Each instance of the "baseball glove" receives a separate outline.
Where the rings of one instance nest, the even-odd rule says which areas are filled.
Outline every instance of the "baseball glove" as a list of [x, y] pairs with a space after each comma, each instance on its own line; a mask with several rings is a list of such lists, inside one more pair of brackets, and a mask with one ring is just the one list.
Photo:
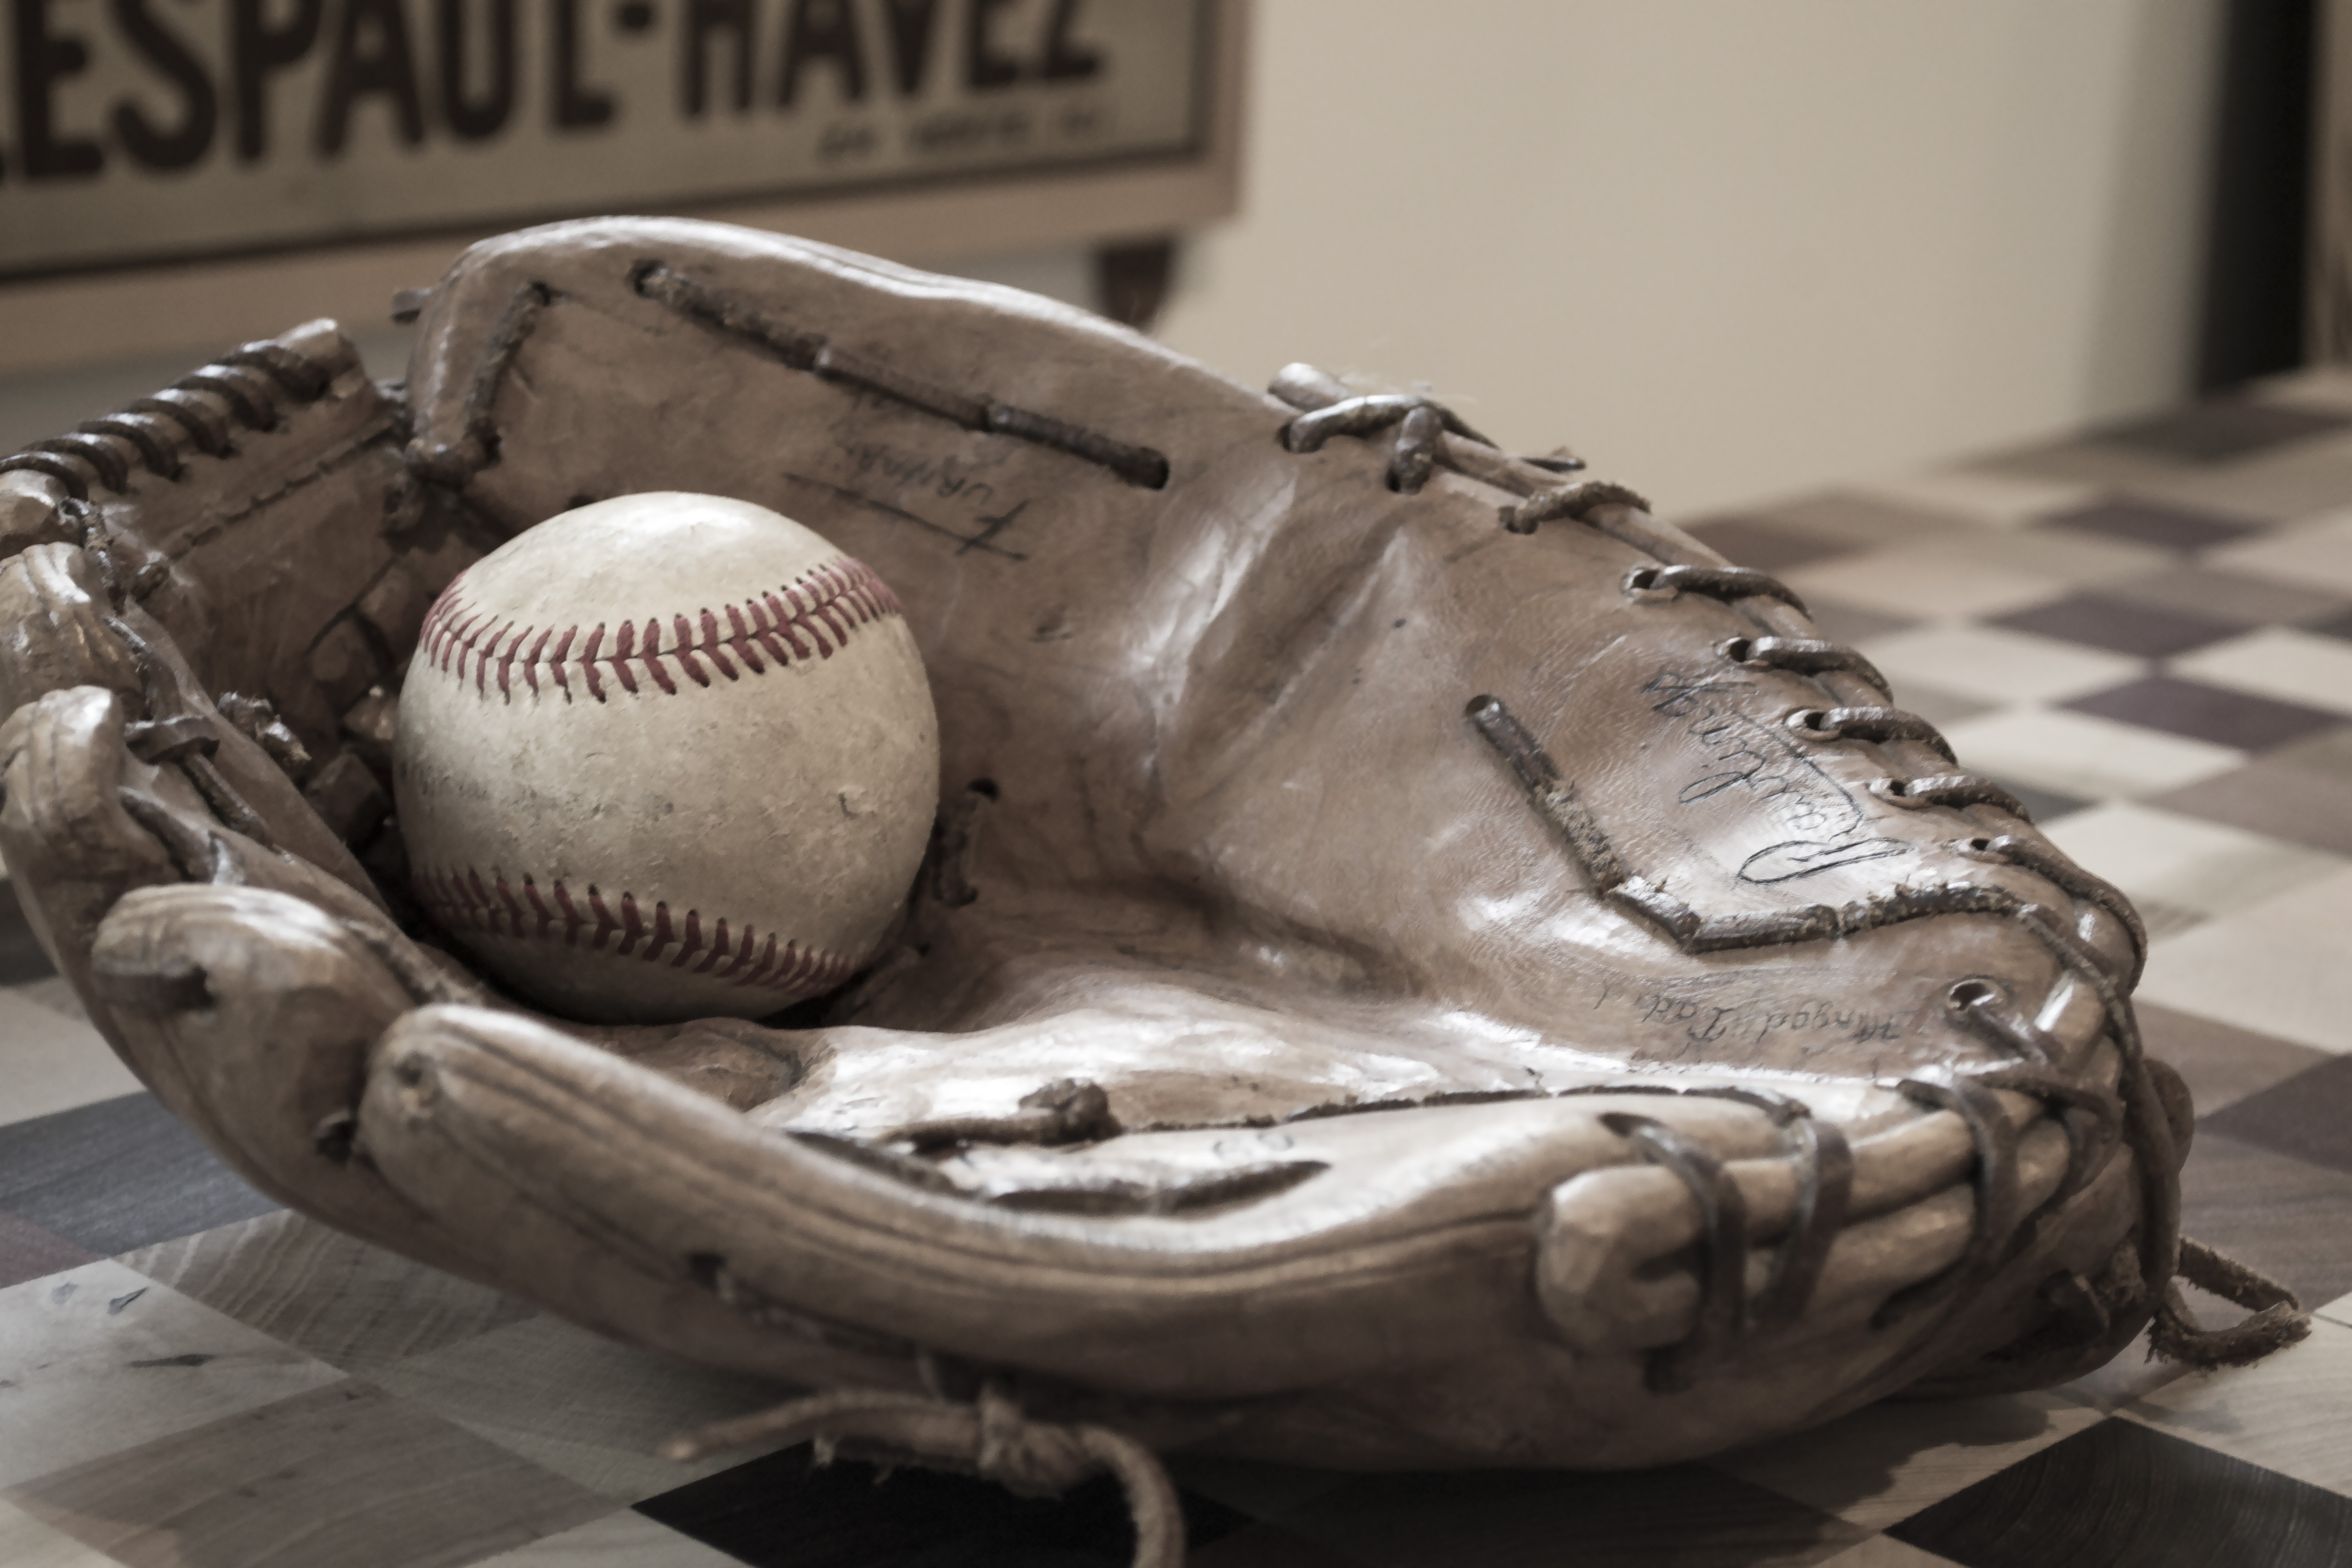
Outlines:
[[[2081, 1374], [2157, 1321], [2158, 1349], [2205, 1362], [2247, 1357], [2301, 1332], [2292, 1298], [2178, 1238], [2177, 1174], [2192, 1114], [2179, 1077], [2143, 1055], [2129, 1001], [2146, 939], [2127, 901], [2063, 856], [1774, 578], [1730, 564], [1570, 459], [1510, 457], [1426, 397], [1360, 395], [1302, 365], [1259, 395], [1082, 311], [767, 235], [688, 222], [611, 220], [540, 227], [474, 247], [426, 294], [409, 382], [373, 385], [331, 322], [251, 345], [131, 408], [0, 463], [1, 845], [36, 927], [123, 1059], [251, 1183], [325, 1222], [654, 1350], [821, 1391], [687, 1446], [814, 1436], [1051, 1491], [1107, 1468], [1129, 1488], [1144, 1561], [1173, 1562], [1179, 1525], [1152, 1451], [1189, 1447], [1330, 1467], [1650, 1466], [1756, 1440], [1895, 1393], [2021, 1389]], [[740, 495], [808, 523], [882, 576], [927, 658], [941, 726], [941, 808], [929, 858], [882, 959], [768, 1021], [599, 1028], [533, 1013], [453, 958], [452, 930], [602, 943], [524, 895], [521, 867], [409, 867], [385, 788], [400, 678], [437, 597], [483, 552], [582, 500], [663, 489]], [[446, 613], [432, 625], [490, 702], [562, 701], [540, 638]], [[721, 677], [709, 619], [605, 658], [616, 701]], [[613, 963], [761, 966], [686, 926], [610, 946]], [[2179, 1306], [2179, 1272], [2261, 1310], [2209, 1334]]]

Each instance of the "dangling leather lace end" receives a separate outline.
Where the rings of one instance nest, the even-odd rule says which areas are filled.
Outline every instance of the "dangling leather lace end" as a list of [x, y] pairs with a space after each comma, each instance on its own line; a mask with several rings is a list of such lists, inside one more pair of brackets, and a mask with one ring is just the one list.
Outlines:
[[750, 1416], [706, 1426], [663, 1445], [663, 1457], [683, 1462], [748, 1444], [814, 1442], [823, 1462], [845, 1441], [882, 1449], [904, 1462], [979, 1475], [1023, 1496], [1054, 1496], [1101, 1471], [1114, 1475], [1123, 1489], [1138, 1539], [1133, 1568], [1180, 1568], [1185, 1557], [1185, 1531], [1175, 1487], [1156, 1458], [1138, 1441], [1103, 1426], [1032, 1422], [994, 1385], [985, 1385], [975, 1404], [880, 1391], [842, 1390], [811, 1395]]
[[2150, 1358], [2176, 1362], [2199, 1370], [2250, 1364], [2309, 1336], [2311, 1321], [2294, 1293], [2280, 1284], [2192, 1239], [2181, 1238], [2177, 1277], [2252, 1311], [2248, 1319], [2225, 1328], [2207, 1330], [2197, 1321], [2176, 1282], [2168, 1285], [2150, 1328]]

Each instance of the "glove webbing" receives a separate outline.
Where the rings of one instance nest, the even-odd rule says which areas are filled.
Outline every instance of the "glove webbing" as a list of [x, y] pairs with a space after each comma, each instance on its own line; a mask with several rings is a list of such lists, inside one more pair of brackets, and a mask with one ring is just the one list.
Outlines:
[[[2024, 1059], [2031, 1071], [1924, 1075], [1898, 1085], [1903, 1093], [1960, 1116], [1977, 1146], [1977, 1204], [1969, 1243], [1955, 1266], [1890, 1298], [1874, 1321], [1883, 1326], [1933, 1300], [1948, 1301], [1947, 1320], [1967, 1303], [1971, 1289], [2030, 1245], [2042, 1221], [2084, 1184], [2111, 1145], [2085, 1134], [2067, 1110], [2087, 1111], [2101, 1131], [2116, 1125], [2134, 1153], [2142, 1192], [2139, 1312], [2159, 1312], [2158, 1352], [2211, 1364], [2237, 1354], [2250, 1359], [2308, 1331], [2290, 1292], [2233, 1264], [2230, 1279], [2262, 1314], [2233, 1330], [2202, 1331], [2179, 1305], [2172, 1277], [2182, 1265], [2174, 1133], [2147, 1066], [2126, 993], [2145, 962], [2146, 931], [2114, 888], [2076, 869], [2049, 879], [2069, 895], [2119, 915], [2132, 939], [2133, 953], [2123, 977], [2055, 911], [1997, 887], [1956, 884], [1895, 892], [1839, 907], [1818, 905], [1774, 913], [1706, 916], [1631, 872], [1570, 782], [1497, 697], [1481, 694], [1467, 704], [1467, 717], [1507, 762], [1601, 896], [1657, 926], [1687, 952], [1819, 941], [1942, 913], [1982, 913], [2011, 917], [2099, 998], [2121, 1061], [2118, 1104], [2074, 1065], [2053, 1061], [2050, 1039], [1984, 981], [1960, 981], [1947, 998], [1958, 1018]], [[1678, 1172], [1701, 1206], [1701, 1307], [1696, 1329], [1685, 1342], [1654, 1353], [1651, 1387], [1679, 1387], [1718, 1337], [1738, 1332], [1742, 1320], [1725, 1307], [1736, 1288], [1717, 1283], [1745, 1274], [1745, 1226], [1724, 1224], [1720, 1190], [1731, 1184], [1646, 1135], [1642, 1152]], [[2015, 1214], [2015, 1140], [1989, 1087], [2032, 1094], [2050, 1104], [2070, 1138], [2069, 1171], [2052, 1197], [2029, 1217]], [[1635, 567], [1624, 584], [1633, 597], [1654, 600], [1690, 591], [1729, 601], [1750, 597], [1774, 598], [1804, 613], [1795, 595], [1764, 573], [1700, 563]], [[2024, 817], [2013, 798], [1989, 781], [1951, 774], [1890, 782], [1882, 797], [1909, 807], [1988, 805]], [[1504, 510], [1505, 527], [1520, 532], [1519, 521], [1642, 508], [1641, 499], [1616, 488], [1586, 483], [1563, 487]], [[1963, 839], [1965, 852], [2043, 874], [2057, 863], [2017, 835]], [[1949, 754], [1924, 721], [1889, 708], [1852, 727], [1853, 739], [1918, 740]], [[1805, 639], [1789, 667], [1848, 668]], [[1769, 639], [1734, 639], [1749, 659]]]

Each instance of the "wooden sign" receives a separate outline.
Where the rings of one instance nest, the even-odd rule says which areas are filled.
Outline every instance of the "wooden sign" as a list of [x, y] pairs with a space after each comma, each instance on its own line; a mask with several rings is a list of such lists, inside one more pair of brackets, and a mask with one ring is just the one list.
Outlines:
[[[593, 213], [682, 211], [736, 217], [858, 244], [968, 219], [973, 195], [992, 195], [1010, 221], [877, 248], [945, 256], [1174, 226], [1231, 209], [1233, 70], [1239, 7], [1226, 0], [0, 0], [10, 22], [0, 40], [0, 333], [13, 289], [122, 270], [404, 241], [414, 255], [535, 221]], [[1124, 180], [1156, 190], [1163, 221], [1145, 220], [1153, 205], [1105, 199]]]

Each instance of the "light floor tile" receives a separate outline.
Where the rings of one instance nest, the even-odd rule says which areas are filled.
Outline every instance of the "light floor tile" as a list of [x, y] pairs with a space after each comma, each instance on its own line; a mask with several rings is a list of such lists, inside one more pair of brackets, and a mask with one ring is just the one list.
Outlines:
[[0, 1290], [0, 1486], [18, 1482], [333, 1383], [344, 1374], [109, 1259]]
[[142, 1087], [93, 1027], [11, 991], [0, 990], [0, 1121], [23, 1121], [139, 1091]]
[[2175, 563], [2170, 552], [2130, 542], [2042, 530], [1998, 531], [1958, 522], [1937, 538], [1843, 556], [1788, 573], [1785, 577], [1798, 590], [1929, 618], [1988, 617], [2059, 598], [2068, 589], [2144, 576]]
[[1964, 769], [2091, 799], [2140, 795], [2180, 786], [2229, 771], [2244, 761], [2243, 752], [2092, 715], [2027, 706], [1968, 719], [1943, 731]]
[[532, 1316], [533, 1309], [516, 1300], [349, 1237], [291, 1211], [278, 1211], [121, 1255], [119, 1261], [245, 1323], [357, 1376], [373, 1376], [400, 1362]]
[[2119, 800], [2065, 817], [2046, 829], [2049, 837], [2082, 866], [2112, 882], [2136, 900], [2153, 900], [2209, 915], [2227, 914], [2347, 868], [2344, 859], [2255, 833]]
[[1879, 1404], [1853, 1413], [1822, 1427], [1745, 1449], [1714, 1461], [1716, 1468], [1873, 1531], [1883, 1529], [2105, 1418], [2101, 1410], [2053, 1391], [1967, 1400]]
[[2141, 898], [2134, 900], [2150, 942], [2186, 931], [2206, 921], [2210, 917], [2198, 910], [2167, 904], [2156, 900]]
[[2057, 597], [2062, 588], [2030, 573], [1953, 559], [1949, 552], [1906, 546], [1845, 556], [1780, 574], [1801, 596], [1846, 602], [1872, 609], [1923, 619], [1998, 616]]
[[2144, 675], [2147, 665], [2138, 658], [1997, 626], [1923, 626], [1867, 640], [1861, 648], [1895, 684], [1894, 697], [1899, 707], [1905, 682], [1913, 681], [2001, 703], [2055, 702], [2126, 682]]
[[2207, 558], [2210, 564], [2227, 570], [2278, 579], [2305, 587], [2327, 587], [2352, 593], [2352, 509], [2309, 521], [2303, 526], [2212, 552]]
[[1905, 681], [1900, 703], [1904, 709], [1939, 727], [1947, 727], [1993, 710], [1993, 707], [1981, 698], [1947, 691], [1919, 681]]
[[484, 1561], [479, 1568], [740, 1568], [740, 1559], [705, 1545], [638, 1513], [625, 1510], [604, 1518]]
[[2086, 1374], [2051, 1391], [2054, 1395], [2110, 1414], [2186, 1373], [2180, 1363], [2150, 1356], [2148, 1336], [2145, 1331], [2108, 1362]]
[[2352, 1326], [2315, 1320], [2310, 1338], [2249, 1366], [2185, 1375], [2123, 1410], [2124, 1417], [2315, 1486], [2352, 1496], [2352, 1442], [2347, 1439], [2346, 1413], [2352, 1410]]
[[2169, 661], [2172, 672], [2217, 685], [2352, 715], [2352, 641], [2275, 626], [2212, 645]]
[[10, 993], [68, 1018], [87, 1025], [89, 1021], [87, 1011], [69, 983], [61, 976], [53, 975], [40, 980], [29, 982], [9, 988]]
[[2256, 384], [2250, 395], [2254, 400], [2265, 403], [2352, 411], [2352, 371], [2327, 364], [2295, 371]]
[[100, 1552], [5, 1500], [0, 1500], [0, 1562], [11, 1568], [123, 1568], [118, 1560]]
[[1952, 562], [1979, 562], [2005, 570], [2023, 573], [2063, 586], [2083, 587], [2138, 576], [2177, 562], [2173, 550], [2139, 542], [2084, 532], [2032, 529], [2018, 531], [1979, 531], [1948, 536], [1937, 546]]
[[1885, 1535], [1875, 1536], [1822, 1562], [1818, 1568], [1958, 1568], [1949, 1559]]
[[2315, 1315], [2344, 1326], [2352, 1327], [2352, 1295], [2345, 1295], [2315, 1309]]
[[345, 1381], [51, 1473], [8, 1489], [9, 1499], [50, 1524], [137, 1568], [457, 1568], [589, 1522], [612, 1511], [612, 1504], [356, 1379]]
[[2352, 931], [2352, 872], [2345, 870], [2155, 944], [2139, 993], [2158, 1004], [2339, 1054], [2352, 1050], [2352, 963], [2347, 963], [2346, 931]]
[[556, 1318], [541, 1316], [403, 1363], [375, 1376], [373, 1382], [575, 1483], [620, 1502], [635, 1502], [743, 1462], [765, 1450], [748, 1447], [685, 1465], [660, 1458], [656, 1451], [663, 1441], [697, 1426], [752, 1413], [784, 1401], [793, 1391], [736, 1374], [684, 1367], [619, 1344]]
[[2100, 498], [2098, 487], [2079, 481], [1981, 470], [1948, 469], [1874, 480], [1858, 488], [1865, 494], [1967, 519], [1990, 527], [2017, 528], [2044, 516], [2082, 507]]

